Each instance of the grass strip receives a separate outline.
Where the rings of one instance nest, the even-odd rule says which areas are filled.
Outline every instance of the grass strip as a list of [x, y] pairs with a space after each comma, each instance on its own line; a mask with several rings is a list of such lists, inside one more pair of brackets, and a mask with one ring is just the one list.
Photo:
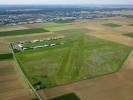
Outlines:
[[0, 60], [14, 59], [13, 58], [13, 57], [12, 53], [7, 53], [9, 54], [0, 54]]
[[118, 27], [122, 26], [117, 24], [111, 23], [106, 23], [108, 24], [103, 24], [103, 25], [111, 27]]
[[30, 29], [18, 30], [10, 31], [0, 32], [0, 36], [11, 36], [18, 35], [31, 34], [36, 33], [49, 32], [49, 31], [42, 28], [32, 28], [34, 29]]
[[66, 94], [62, 96], [61, 96], [51, 99], [52, 100], [80, 100], [79, 96], [78, 98], [74, 93], [68, 93], [70, 94]]

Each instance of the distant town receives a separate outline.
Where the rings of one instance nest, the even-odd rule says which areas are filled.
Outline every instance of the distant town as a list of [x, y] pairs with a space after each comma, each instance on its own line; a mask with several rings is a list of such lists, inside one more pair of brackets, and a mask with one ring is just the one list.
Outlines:
[[109, 7], [108, 10], [106, 6], [105, 9], [102, 5], [102, 7], [90, 7], [86, 6], [80, 7], [76, 6], [78, 7], [57, 6], [59, 7], [55, 6], [56, 7], [52, 6], [47, 7], [45, 6], [31, 6], [33, 7], [27, 6], [15, 6], [17, 7], [11, 6], [7, 7], [5, 6], [1, 6], [0, 9], [0, 25], [13, 25], [11, 26], [26, 24], [41, 23], [45, 22], [62, 21], [70, 21], [84, 19], [90, 19], [101, 18], [110, 17], [114, 17], [118, 16], [125, 17], [133, 18], [133, 15], [129, 15], [129, 14], [126, 15], [122, 13], [119, 12], [121, 11], [125, 11], [130, 12], [133, 8], [131, 7], [126, 7], [124, 6], [119, 8], [115, 7]]

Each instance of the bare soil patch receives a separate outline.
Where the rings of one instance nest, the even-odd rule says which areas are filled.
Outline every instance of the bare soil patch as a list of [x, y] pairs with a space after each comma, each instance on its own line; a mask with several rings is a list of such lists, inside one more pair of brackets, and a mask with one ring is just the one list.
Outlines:
[[26, 26], [22, 26], [19, 25], [15, 26], [1, 26], [0, 28], [0, 32], [11, 31], [15, 30], [19, 30], [28, 29]]
[[9, 45], [7, 43], [1, 42], [1, 39], [0, 41], [0, 54], [9, 53], [10, 53]]
[[29, 100], [33, 98], [33, 95], [31, 91], [24, 83], [19, 77], [19, 76], [16, 71], [15, 68], [15, 62], [10, 60], [11, 61], [0, 61], [0, 87], [1, 85], [0, 90], [0, 100]]
[[107, 40], [121, 44], [131, 46], [133, 46], [133, 39], [132, 38], [121, 35], [108, 34], [104, 34], [100, 33], [102, 34], [98, 33], [92, 33], [94, 32], [90, 33], [87, 33], [88, 35], [95, 36], [95, 37]]

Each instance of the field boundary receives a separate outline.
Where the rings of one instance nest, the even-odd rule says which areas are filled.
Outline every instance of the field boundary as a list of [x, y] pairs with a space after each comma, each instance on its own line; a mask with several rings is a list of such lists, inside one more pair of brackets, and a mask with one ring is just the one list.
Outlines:
[[12, 45], [10, 45], [13, 56], [14, 59], [16, 63], [16, 68], [19, 73], [24, 80], [26, 84], [30, 87], [36, 97], [40, 100], [44, 100], [45, 99], [41, 99], [43, 98], [38, 94], [36, 90], [32, 85], [25, 75], [19, 64], [17, 60], [14, 52], [11, 46]]
[[129, 37], [122, 35], [106, 34], [105, 34], [100, 33], [102, 34], [98, 33], [100, 34], [96, 33], [91, 32], [93, 33], [86, 33], [86, 35], [94, 36], [94, 37], [105, 40], [112, 41], [112, 42], [124, 45], [128, 46], [133, 47], [133, 39], [130, 37]]
[[[50, 32], [48, 30], [41, 28], [30, 28], [28, 29], [18, 30], [10, 31], [0, 32], [0, 37], [12, 36], [16, 35], [14, 36], [18, 35], [22, 35], [26, 34], [24, 35], [31, 34], [39, 33]], [[12, 33], [14, 34], [11, 34]]]

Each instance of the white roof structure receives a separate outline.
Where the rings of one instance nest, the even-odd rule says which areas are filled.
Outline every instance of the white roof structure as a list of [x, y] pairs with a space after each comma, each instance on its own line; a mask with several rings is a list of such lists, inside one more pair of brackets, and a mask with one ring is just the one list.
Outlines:
[[18, 44], [19, 47], [23, 47], [22, 44]]

